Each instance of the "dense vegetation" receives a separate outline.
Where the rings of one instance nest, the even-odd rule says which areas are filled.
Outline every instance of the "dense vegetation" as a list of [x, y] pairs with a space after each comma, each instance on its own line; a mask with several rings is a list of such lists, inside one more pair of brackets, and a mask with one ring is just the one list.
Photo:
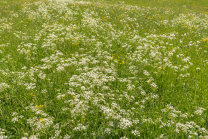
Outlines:
[[207, 104], [208, 94], [207, 77], [208, 65], [208, 17], [206, 0], [201, 0], [197, 2], [193, 0], [186, 1], [162, 0], [101, 1], [51, 0], [44, 1], [40, 0], [24, 0], [19, 1], [9, 0], [2, 0], [0, 4], [0, 138], [42, 139], [95, 138], [118, 138], [122, 139], [141, 138], [208, 138]]

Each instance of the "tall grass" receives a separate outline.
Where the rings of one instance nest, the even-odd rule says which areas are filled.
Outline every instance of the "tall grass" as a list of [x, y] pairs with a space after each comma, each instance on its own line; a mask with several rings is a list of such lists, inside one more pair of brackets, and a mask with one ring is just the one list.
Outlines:
[[0, 138], [19, 138], [23, 139], [48, 138], [52, 139], [69, 138], [119, 138], [123, 139], [130, 138], [208, 138], [207, 103], [207, 76], [208, 18], [206, 8], [199, 4], [201, 12], [194, 12], [187, 8], [184, 12], [180, 4], [195, 6], [191, 2], [181, 1], [150, 1], [141, 1], [137, 3], [133, 1], [120, 2], [116, 1], [67, 1], [50, 0], [46, 1], [27, 1], [23, 2], [1, 1], [0, 29]]

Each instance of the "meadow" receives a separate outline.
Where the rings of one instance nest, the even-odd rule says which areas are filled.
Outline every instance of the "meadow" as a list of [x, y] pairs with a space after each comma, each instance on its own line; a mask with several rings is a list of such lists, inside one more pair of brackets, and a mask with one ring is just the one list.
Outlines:
[[206, 0], [197, 1], [193, 0], [127, 0], [123, 1], [117, 0], [93, 0], [89, 1], [69, 0], [0, 0], [0, 139], [132, 139], [142, 138], [149, 139], [208, 139], [208, 87], [207, 83], [208, 79], [208, 12]]

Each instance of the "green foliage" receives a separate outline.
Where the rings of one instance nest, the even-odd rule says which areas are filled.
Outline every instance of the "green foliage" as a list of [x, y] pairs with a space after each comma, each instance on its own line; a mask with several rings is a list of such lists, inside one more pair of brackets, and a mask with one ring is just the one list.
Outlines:
[[207, 83], [208, 19], [206, 11], [208, 6], [205, 0], [198, 1], [190, 0], [177, 1], [169, 0], [155, 0], [107, 1], [70, 1], [66, 2], [53, 0], [43, 1], [29, 0], [25, 1], [3, 0], [0, 4], [0, 131], [0, 138], [43, 138], [100, 138], [207, 138], [208, 134], [207, 109], [207, 101], [208, 97], [206, 81]]

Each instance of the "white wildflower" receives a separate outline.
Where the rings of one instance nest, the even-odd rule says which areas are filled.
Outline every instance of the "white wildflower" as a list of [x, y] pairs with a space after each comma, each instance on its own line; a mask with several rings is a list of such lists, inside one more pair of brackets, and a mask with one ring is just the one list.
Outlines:
[[6, 139], [8, 137], [4, 135], [5, 133], [5, 129], [1, 129], [0, 127], [0, 139]]
[[24, 70], [28, 68], [25, 66], [21, 68]]
[[191, 139], [193, 137], [190, 135], [189, 134], [188, 139]]
[[157, 85], [155, 83], [151, 83], [151, 85], [152, 87], [157, 88]]
[[197, 69], [196, 67], [196, 70], [200, 70], [199, 66]]
[[44, 79], [46, 76], [46, 74], [42, 73], [41, 73], [37, 76], [41, 79]]
[[148, 71], [144, 70], [143, 73], [144, 75], [149, 76], [150, 74]]
[[58, 93], [57, 99], [60, 100], [58, 99], [63, 98], [67, 95]]
[[183, 59], [182, 60], [182, 61], [187, 62], [191, 59], [188, 57]]
[[128, 90], [132, 90], [136, 87], [135, 86], [131, 84], [127, 84], [127, 88]]
[[47, 91], [48, 90], [44, 89], [40, 92], [42, 93], [46, 93]]
[[0, 86], [0, 92], [4, 91], [5, 89], [11, 87], [6, 83], [1, 83]]
[[188, 114], [186, 112], [185, 114], [181, 114], [180, 117], [188, 118]]
[[63, 139], [69, 139], [71, 137], [67, 134], [66, 134]]
[[193, 113], [197, 115], [202, 115], [204, 109], [205, 111], [206, 109], [199, 107], [198, 110], [197, 110]]
[[11, 121], [14, 123], [17, 121], [18, 121], [18, 117], [14, 117], [14, 119], [13, 117]]
[[142, 94], [140, 95], [145, 95], [147, 93], [143, 90], [142, 89], [140, 93]]
[[38, 139], [36, 135], [33, 135], [28, 138], [30, 139]]
[[85, 90], [85, 87], [83, 86], [82, 85], [81, 90]]
[[64, 70], [64, 67], [63, 66], [59, 66], [56, 68], [58, 72], [60, 72]]
[[139, 120], [137, 119], [135, 120], [133, 120], [134, 125], [135, 124], [138, 124], [139, 122]]
[[125, 129], [132, 126], [132, 122], [129, 120], [125, 118], [122, 118], [120, 121], [120, 128]]
[[133, 130], [130, 132], [136, 136], [140, 136], [140, 132], [136, 130]]
[[102, 86], [102, 89], [105, 90], [109, 90], [111, 89], [107, 86]]
[[[144, 104], [146, 100], [144, 99], [140, 101], [142, 102], [140, 103], [143, 103]], [[148, 99], [148, 98], [147, 97], [147, 99]]]
[[164, 134], [161, 134], [159, 138], [164, 138]]
[[59, 136], [61, 132], [61, 130], [56, 130], [55, 133], [55, 138], [59, 137]]
[[178, 117], [179, 116], [173, 113], [169, 113], [168, 117], [169, 115], [169, 119], [170, 118]]
[[106, 128], [105, 131], [105, 133], [110, 134], [111, 132], [110, 128]]
[[109, 125], [113, 127], [114, 125], [112, 120], [111, 122], [110, 120]]
[[87, 129], [87, 127], [82, 125], [83, 124], [77, 124], [79, 125], [72, 130], [78, 131], [85, 130]]
[[13, 112], [12, 116], [15, 116], [19, 114], [17, 112]]
[[36, 88], [36, 84], [34, 83], [26, 83], [23, 85], [25, 85], [27, 90], [33, 89]]
[[145, 108], [145, 106], [143, 105], [141, 105], [140, 108]]

